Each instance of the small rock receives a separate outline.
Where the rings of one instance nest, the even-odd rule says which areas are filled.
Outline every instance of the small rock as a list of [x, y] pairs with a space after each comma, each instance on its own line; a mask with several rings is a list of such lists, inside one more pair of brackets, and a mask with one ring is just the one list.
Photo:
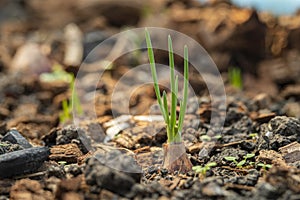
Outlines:
[[253, 100], [255, 105], [257, 106], [258, 110], [268, 108], [269, 104], [270, 106], [270, 101], [271, 101], [269, 96], [265, 93], [261, 93], [261, 94], [256, 95]]
[[168, 174], [168, 170], [164, 168], [160, 170], [161, 174], [163, 177], [167, 175]]
[[299, 119], [300, 117], [300, 107], [299, 102], [289, 102], [285, 104], [283, 108], [283, 112], [284, 112], [290, 117], [295, 117]]
[[249, 152], [254, 150], [256, 146], [257, 145], [253, 142], [251, 142], [243, 141], [240, 145], [241, 149], [245, 150]]
[[[105, 164], [99, 161], [99, 157], [97, 158], [93, 157], [91, 158], [90, 158], [85, 169], [85, 176], [87, 184], [96, 186], [99, 190], [104, 189], [106, 189], [121, 196], [127, 197], [130, 198], [129, 194], [132, 188], [139, 180], [134, 179], [137, 176], [131, 173], [124, 173], [126, 172], [116, 170], [104, 165]], [[116, 155], [116, 157], [121, 157], [124, 155]], [[122, 162], [121, 159], [120, 162]]]
[[56, 165], [52, 165], [50, 166], [49, 166], [47, 170], [48, 176], [49, 177], [53, 176], [59, 178], [65, 178], [66, 173], [65, 172], [62, 167], [63, 166]]
[[51, 70], [51, 63], [49, 59], [45, 55], [42, 51], [40, 46], [38, 44], [32, 43], [27, 43], [20, 47], [17, 51], [12, 61], [11, 67], [10, 70], [13, 74], [19, 72], [23, 74], [40, 74], [44, 72], [50, 72]]
[[142, 170], [140, 166], [139, 166], [134, 158], [125, 154], [118, 150], [112, 150], [112, 151], [105, 153], [97, 153], [95, 154], [95, 158], [99, 160], [102, 164], [119, 171], [121, 171], [132, 177], [134, 180], [139, 181], [141, 177]]
[[292, 85], [288, 86], [283, 90], [282, 95], [285, 99], [293, 98], [298, 99], [300, 96], [300, 86], [299, 84], [297, 85]]
[[233, 123], [238, 121], [245, 115], [244, 111], [241, 110], [241, 109], [233, 107], [230, 107], [228, 110], [227, 114], [226, 115], [225, 126], [227, 126], [233, 124]]
[[98, 199], [118, 199], [121, 198], [117, 195], [105, 189], [102, 189], [99, 196], [100, 198]]
[[7, 130], [7, 124], [4, 122], [0, 122], [0, 134], [1, 136], [6, 134]]
[[69, 164], [71, 165], [66, 165], [64, 168], [66, 172], [71, 174], [75, 177], [83, 173], [82, 167], [81, 167], [77, 164]]
[[226, 192], [217, 184], [213, 182], [208, 183], [206, 186], [205, 185], [202, 189], [202, 191], [203, 195], [211, 197], [214, 196], [225, 196], [225, 194]]
[[273, 118], [269, 123], [269, 128], [270, 126], [272, 132], [276, 134], [279, 134], [285, 136], [296, 135], [300, 135], [300, 122], [297, 118], [281, 116], [280, 116]]
[[265, 197], [267, 199], [277, 199], [278, 195], [282, 192], [277, 191], [277, 188], [268, 183], [260, 183], [257, 187], [257, 191], [256, 191], [254, 196], [253, 199], [262, 199], [260, 198]]
[[7, 141], [13, 144], [17, 144], [23, 147], [24, 148], [30, 148], [33, 146], [16, 130], [10, 130], [2, 139], [2, 141]]
[[49, 191], [44, 190], [41, 184], [37, 181], [35, 180], [23, 179], [18, 181], [12, 186], [10, 194], [10, 198], [13, 200], [20, 200], [18, 199], [27, 200], [39, 199], [42, 200], [49, 200], [54, 199], [54, 198], [51, 192]]
[[[87, 153], [90, 149], [90, 141], [86, 136], [86, 132], [82, 129], [69, 125], [71, 126], [67, 126], [62, 129], [58, 129], [56, 132], [56, 143], [57, 145], [68, 144], [75, 140], [79, 141], [78, 147], [83, 153]], [[50, 134], [54, 135], [51, 137], [55, 137], [55, 130]]]
[[260, 173], [255, 169], [250, 169], [248, 172], [247, 176], [246, 174], [247, 184], [249, 186], [255, 186], [257, 182], [260, 175]]

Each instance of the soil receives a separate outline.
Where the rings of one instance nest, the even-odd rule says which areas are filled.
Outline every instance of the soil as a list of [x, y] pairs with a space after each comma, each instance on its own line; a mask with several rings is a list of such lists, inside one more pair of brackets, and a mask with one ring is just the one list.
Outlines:
[[[203, 4], [198, 1], [160, 0], [141, 1], [133, 0], [97, 1], [42, 1], [13, 1], [5, 0], [0, 3], [0, 181], [0, 199], [137, 199], [258, 199], [300, 199], [300, 69], [298, 65], [300, 56], [300, 42], [298, 36], [300, 29], [300, 14], [276, 17], [266, 13], [259, 13], [254, 10], [236, 7], [228, 1], [212, 1]], [[186, 34], [200, 43], [208, 52], [218, 67], [224, 81], [227, 98], [225, 108], [220, 104], [213, 106], [204, 81], [201, 76], [191, 71], [190, 83], [196, 95], [189, 99], [182, 136], [186, 154], [181, 162], [203, 167], [215, 161], [216, 165], [198, 174], [188, 166], [185, 170], [176, 169], [169, 172], [164, 166], [164, 149], [167, 139], [165, 126], [158, 107], [153, 86], [148, 83], [137, 88], [129, 84], [128, 80], [138, 83], [142, 77], [151, 80], [151, 74], [128, 74], [136, 65], [148, 63], [146, 50], [133, 55], [124, 55], [115, 61], [112, 68], [104, 72], [100, 80], [93, 74], [94, 66], [101, 65], [90, 57], [85, 61], [88, 66], [82, 76], [76, 79], [91, 92], [95, 90], [95, 96], [91, 98], [91, 93], [84, 94], [78, 91], [78, 96], [89, 99], [94, 98], [94, 105], [81, 104], [85, 116], [95, 108], [96, 118], [81, 117], [78, 124], [71, 119], [62, 122], [61, 117], [63, 101], [70, 102], [71, 92], [70, 84], [65, 81], [45, 81], [40, 74], [53, 70], [58, 65], [67, 72], [76, 75], [83, 60], [96, 45], [113, 35], [131, 27], [149, 27], [153, 26], [169, 28]], [[233, 66], [240, 68], [242, 73], [243, 89], [236, 88], [230, 83], [228, 69]], [[209, 122], [212, 115], [217, 116], [215, 124], [219, 123], [222, 116], [226, 115], [223, 130], [219, 131]], [[158, 62], [167, 64], [168, 58], [166, 52], [156, 51], [155, 56]], [[112, 106], [112, 101], [129, 97], [128, 105]], [[182, 59], [175, 57], [177, 70], [182, 73]], [[120, 80], [123, 88], [116, 94], [114, 89]], [[170, 96], [170, 91], [161, 85], [161, 91], [166, 90]], [[108, 44], [107, 51], [111, 49], [115, 44]], [[168, 84], [168, 77], [160, 81]], [[236, 161], [230, 161], [227, 157], [234, 157]], [[126, 73], [129, 79], [121, 80]], [[123, 111], [129, 107], [129, 114]], [[253, 157], [245, 158], [250, 153]]]

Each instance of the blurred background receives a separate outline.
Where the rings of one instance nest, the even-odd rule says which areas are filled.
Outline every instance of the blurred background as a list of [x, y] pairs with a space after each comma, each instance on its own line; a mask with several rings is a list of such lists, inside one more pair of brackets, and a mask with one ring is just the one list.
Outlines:
[[[299, 36], [300, 30], [300, 14], [298, 10], [300, 4], [299, 0], [280, 1], [268, 0], [261, 1], [257, 0], [152, 0], [145, 1], [135, 0], [67, 0], [63, 1], [53, 0], [0, 0], [0, 73], [5, 74], [19, 72], [26, 72], [39, 73], [49, 70], [56, 62], [68, 71], [76, 74], [79, 65], [89, 52], [99, 43], [114, 34], [127, 29], [137, 27], [163, 27], [173, 29], [184, 33], [198, 41], [209, 53], [221, 72], [225, 83], [229, 85], [228, 92], [232, 92], [230, 85], [241, 90], [247, 95], [254, 96], [260, 93], [266, 93], [272, 98], [291, 102], [292, 106], [289, 110], [300, 110], [298, 103], [300, 98], [300, 40]], [[122, 67], [116, 67], [117, 71], [122, 71]], [[71, 49], [75, 49], [75, 53], [70, 53]]]

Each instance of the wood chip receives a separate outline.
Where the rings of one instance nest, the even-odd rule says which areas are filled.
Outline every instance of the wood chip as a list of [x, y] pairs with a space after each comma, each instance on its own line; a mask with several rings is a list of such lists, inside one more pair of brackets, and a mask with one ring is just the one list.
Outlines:
[[298, 142], [294, 142], [292, 143], [287, 145], [280, 148], [279, 149], [279, 153], [280, 151], [283, 157], [287, 163], [292, 163], [300, 160], [300, 144]]
[[180, 182], [181, 179], [178, 177], [176, 177], [173, 181], [170, 187], [169, 188], [170, 190], [174, 190]]
[[242, 190], [246, 190], [250, 191], [254, 189], [254, 187], [243, 185], [241, 185], [229, 183], [230, 184], [225, 184], [225, 187], [228, 189], [235, 189]]
[[188, 147], [188, 152], [191, 153], [195, 153], [200, 151], [203, 147], [204, 143], [195, 143], [197, 144], [193, 144], [193, 145]]
[[69, 163], [76, 163], [78, 158], [82, 156], [83, 155], [81, 151], [76, 144], [75, 144], [69, 143], [71, 144], [59, 145], [58, 145], [51, 147], [50, 151], [51, 155], [49, 157], [50, 160], [61, 161], [65, 161]]
[[253, 117], [253, 120], [258, 122], [261, 123], [266, 123], [270, 121], [270, 120], [276, 116], [276, 114], [274, 113], [261, 113], [263, 114], [259, 114], [258, 116]]
[[295, 151], [300, 151], [300, 144], [298, 142], [295, 142], [291, 143], [285, 146], [279, 148], [279, 152], [280, 152], [284, 155], [289, 154], [287, 153], [291, 153]]
[[274, 164], [274, 165], [286, 167], [287, 166], [282, 156], [282, 155], [277, 152], [273, 150], [261, 150], [259, 156], [257, 156], [256, 161], [259, 162], [267, 164]]
[[85, 161], [93, 155], [93, 152], [89, 151], [88, 153], [77, 158], [77, 161], [79, 165], [83, 164]]

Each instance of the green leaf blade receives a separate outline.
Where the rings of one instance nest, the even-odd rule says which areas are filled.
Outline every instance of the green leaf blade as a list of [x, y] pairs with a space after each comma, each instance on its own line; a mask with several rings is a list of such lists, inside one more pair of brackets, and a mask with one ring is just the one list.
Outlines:
[[167, 119], [166, 123], [169, 124], [169, 112], [167, 100], [167, 96], [165, 91], [163, 91], [163, 97], [162, 95], [164, 108], [165, 111], [167, 116], [166, 121]]
[[159, 106], [163, 116], [165, 122], [167, 123], [168, 117], [166, 114], [166, 112], [164, 109], [161, 98], [158, 82], [157, 74], [156, 70], [154, 54], [152, 46], [150, 34], [146, 27], [145, 32], [146, 42], [148, 51], [148, 55], [150, 64], [151, 72], [154, 83], [154, 88], [156, 95]]
[[184, 47], [184, 83], [183, 94], [183, 98], [182, 105], [180, 107], [180, 114], [179, 112], [180, 119], [178, 125], [179, 132], [181, 132], [183, 127], [184, 118], [186, 110], [187, 105], [188, 93], [188, 85], [189, 75], [188, 71], [189, 67], [188, 53], [188, 49], [186, 45]]
[[175, 68], [173, 51], [172, 42], [171, 36], [169, 34], [168, 39], [168, 43], [169, 59], [170, 73], [171, 91], [171, 103], [170, 116], [171, 114], [170, 121], [170, 127], [172, 131], [173, 136], [175, 136], [174, 130], [176, 122], [176, 115], [177, 97], [176, 91], [175, 80]]

